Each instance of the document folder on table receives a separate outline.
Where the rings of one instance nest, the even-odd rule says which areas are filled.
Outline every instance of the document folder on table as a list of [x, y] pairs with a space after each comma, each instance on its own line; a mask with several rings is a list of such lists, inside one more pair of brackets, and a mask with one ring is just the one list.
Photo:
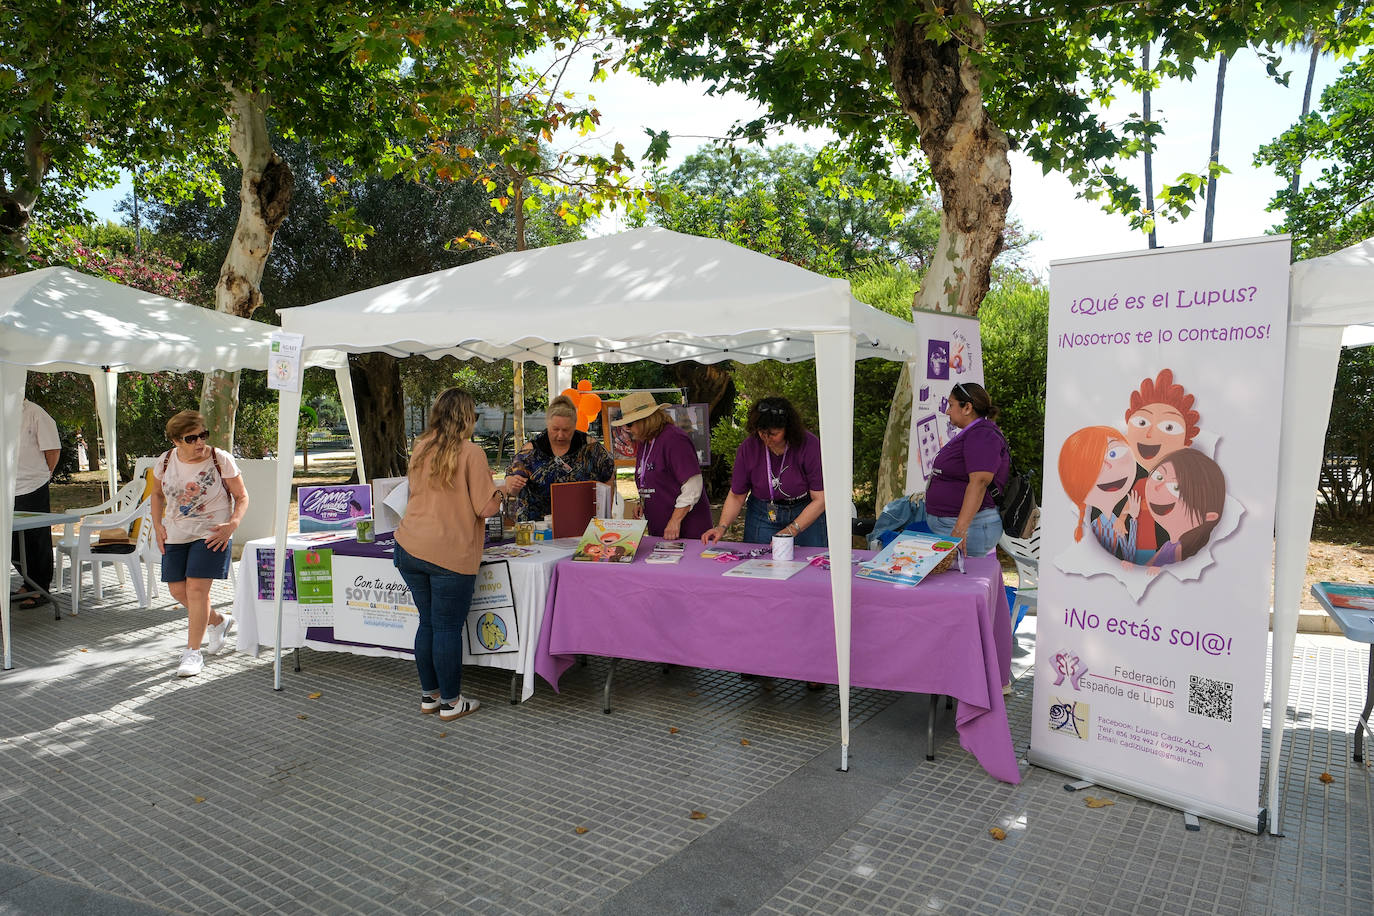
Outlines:
[[613, 491], [611, 486], [595, 481], [579, 481], [564, 483], [553, 483], [550, 489], [553, 535], [554, 539], [582, 536], [592, 518], [610, 518], [612, 507]]

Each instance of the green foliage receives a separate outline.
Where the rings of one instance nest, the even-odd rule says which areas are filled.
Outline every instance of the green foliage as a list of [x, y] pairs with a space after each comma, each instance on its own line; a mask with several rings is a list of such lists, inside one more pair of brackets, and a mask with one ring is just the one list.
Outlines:
[[[1256, 164], [1269, 164], [1285, 181], [1285, 187], [1272, 199], [1269, 209], [1287, 214], [1277, 231], [1292, 233], [1295, 258], [1319, 257], [1374, 235], [1374, 161], [1369, 152], [1374, 149], [1374, 51], [1366, 51], [1361, 58], [1343, 68], [1341, 76], [1324, 91], [1318, 108], [1271, 143], [1260, 148], [1255, 158]], [[1287, 185], [1305, 163], [1316, 160], [1324, 164], [1319, 174], [1295, 192]]]
[[[923, 185], [886, 175], [862, 171], [852, 163], [836, 163], [810, 149], [786, 143], [763, 151], [731, 149], [718, 144], [699, 147], [663, 181], [656, 181], [661, 194], [685, 193], [700, 199], [737, 199], [756, 189], [776, 188], [779, 181], [788, 181], [800, 198], [800, 205], [808, 230], [835, 253], [845, 271], [869, 261], [903, 262], [919, 268], [928, 264], [939, 234], [939, 206], [930, 199]], [[724, 207], [715, 213], [722, 224], [729, 216]]]
[[[990, 121], [1044, 170], [1062, 170], [1085, 196], [1127, 216], [1136, 228], [1157, 217], [1176, 218], [1197, 201], [1198, 188], [1189, 179], [1170, 183], [1156, 214], [1145, 212], [1139, 191], [1122, 169], [1121, 160], [1133, 158], [1155, 143], [1162, 125], [1136, 117], [1108, 121], [1104, 107], [1123, 86], [1133, 92], [1163, 77], [1193, 78], [1197, 62], [1253, 46], [1265, 57], [1275, 78], [1283, 79], [1273, 49], [1335, 19], [1343, 0], [1261, 0], [1249, 4], [1204, 0], [1162, 4], [1057, 2], [993, 3], [968, 0], [937, 4], [934, 0], [823, 0], [802, 4], [784, 0], [648, 0], [625, 10], [622, 30], [631, 43], [634, 62], [650, 79], [703, 79], [709, 92], [740, 91], [766, 109], [760, 118], [733, 126], [731, 140], [756, 141], [781, 126], [829, 129], [839, 135], [834, 160], [863, 162], [876, 172], [920, 149], [921, 136], [896, 95], [890, 66], [895, 35], [910, 35], [929, 44], [928, 67], [913, 80], [959, 80], [958, 65], [966, 60], [976, 74]], [[1340, 26], [1323, 29], [1337, 53], [1368, 41], [1369, 13], [1363, 6]], [[1158, 57], [1150, 73], [1142, 72], [1136, 54], [1144, 43], [1151, 41]], [[650, 131], [658, 150], [666, 150], [667, 139]]]
[[1015, 469], [1033, 474], [1037, 493], [1043, 480], [1044, 422], [1048, 344], [1048, 289], [1024, 280], [1008, 280], [993, 288], [985, 300], [979, 316], [986, 386], [993, 401], [1000, 411], [998, 423], [1008, 438]]
[[1332, 522], [1374, 517], [1374, 347], [1343, 349], [1339, 362], [1318, 487], [1318, 506], [1324, 516]]

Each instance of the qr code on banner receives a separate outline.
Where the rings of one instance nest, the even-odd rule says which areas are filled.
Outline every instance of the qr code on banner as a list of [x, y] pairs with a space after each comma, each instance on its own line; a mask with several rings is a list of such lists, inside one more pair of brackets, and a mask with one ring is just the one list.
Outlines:
[[1228, 722], [1232, 720], [1233, 683], [1215, 680], [1191, 674], [1190, 679], [1188, 712], [1194, 714]]

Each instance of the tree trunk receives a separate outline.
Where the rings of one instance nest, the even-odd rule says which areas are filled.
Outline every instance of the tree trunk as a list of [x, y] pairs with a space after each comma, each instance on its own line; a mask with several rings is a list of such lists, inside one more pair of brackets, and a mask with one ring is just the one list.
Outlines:
[[388, 354], [375, 352], [350, 355], [349, 364], [359, 424], [360, 443], [364, 462], [370, 478], [404, 476], [407, 468], [406, 418], [399, 360]]
[[704, 403], [709, 405], [709, 415], [712, 426], [720, 416], [733, 414], [736, 392], [731, 369], [733, 363], [704, 364], [694, 361], [686, 361], [673, 365], [674, 383], [684, 389], [689, 403]]
[[[1156, 227], [1154, 222], [1155, 214], [1152, 167], [1153, 141], [1147, 137], [1147, 144], [1144, 151], [1144, 182], [1145, 204], [1151, 223], [1148, 235], [1148, 249], [1155, 249], [1157, 245]], [[1147, 127], [1151, 122], [1151, 90], [1147, 87], [1142, 91], [1143, 113], [1143, 122]], [[1147, 74], [1150, 70], [1150, 45], [1147, 40], [1142, 53], [1142, 68]]]
[[[0, 277], [13, 274], [26, 255], [29, 247], [28, 230], [31, 220], [32, 210], [51, 162], [50, 156], [43, 147], [41, 130], [35, 124], [26, 131], [24, 139], [24, 174], [17, 179], [13, 188], [7, 188], [0, 179], [0, 252], [6, 252], [10, 257], [0, 258]], [[44, 105], [45, 115], [50, 106]]]
[[[961, 52], [964, 42], [981, 47], [986, 27], [970, 0], [956, 0], [953, 12], [969, 25], [961, 39], [937, 44], [927, 38], [923, 27], [914, 23], [898, 23], [884, 52], [896, 93], [905, 114], [919, 126], [921, 147], [942, 196], [941, 234], [932, 261], [913, 303], [913, 308], [975, 316], [990, 286], [990, 266], [1003, 247], [1003, 233], [1011, 200], [1009, 141], [984, 107], [979, 71]], [[877, 507], [904, 492], [913, 382], [904, 366], [890, 410], [876, 490]]]
[[1226, 72], [1228, 60], [1227, 55], [1221, 54], [1219, 62], [1216, 85], [1206, 198], [1203, 238], [1203, 243], [1210, 243], [1213, 238], [1215, 207], [1216, 179], [1213, 167], [1219, 163], [1219, 146]]
[[[242, 168], [239, 217], [231, 245], [222, 266], [215, 292], [215, 310], [250, 319], [262, 301], [260, 283], [276, 232], [285, 218], [293, 195], [294, 177], [288, 165], [272, 149], [266, 115], [270, 102], [266, 96], [234, 89], [230, 115], [231, 126], [230, 145]], [[238, 373], [217, 371], [205, 373], [200, 407], [215, 446], [232, 449], [235, 416], [238, 403]]]
[[[512, 455], [518, 454], [525, 442], [524, 387], [524, 361], [513, 361], [513, 442]], [[526, 222], [523, 204], [525, 176], [512, 169], [508, 168], [512, 186], [515, 228], [515, 246], [517, 251], [526, 251]]]
[[[1304, 119], [1310, 112], [1311, 99], [1317, 65], [1323, 43], [1320, 38], [1313, 36], [1306, 81], [1304, 90], [1300, 120]], [[1289, 187], [1291, 194], [1296, 195], [1300, 187], [1301, 161], [1295, 166]]]

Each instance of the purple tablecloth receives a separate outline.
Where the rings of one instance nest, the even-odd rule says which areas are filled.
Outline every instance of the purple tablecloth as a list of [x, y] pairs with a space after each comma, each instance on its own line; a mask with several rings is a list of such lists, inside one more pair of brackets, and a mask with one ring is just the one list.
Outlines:
[[[553, 687], [579, 654], [617, 657], [836, 684], [837, 679], [829, 572], [810, 566], [784, 582], [722, 576], [730, 564], [699, 558], [701, 546], [688, 541], [683, 561], [678, 565], [616, 564], [562, 561], [554, 568], [534, 668]], [[851, 621], [851, 682], [854, 686], [953, 696], [959, 700], [956, 724], [961, 743], [993, 777], [1015, 784], [1020, 781], [1001, 689], [1010, 679], [1011, 623], [999, 566], [994, 558], [968, 559], [965, 574], [953, 571], [934, 576], [912, 588], [854, 578]], [[820, 551], [797, 548], [798, 560]], [[646, 555], [655, 540], [648, 537], [639, 550]]]

